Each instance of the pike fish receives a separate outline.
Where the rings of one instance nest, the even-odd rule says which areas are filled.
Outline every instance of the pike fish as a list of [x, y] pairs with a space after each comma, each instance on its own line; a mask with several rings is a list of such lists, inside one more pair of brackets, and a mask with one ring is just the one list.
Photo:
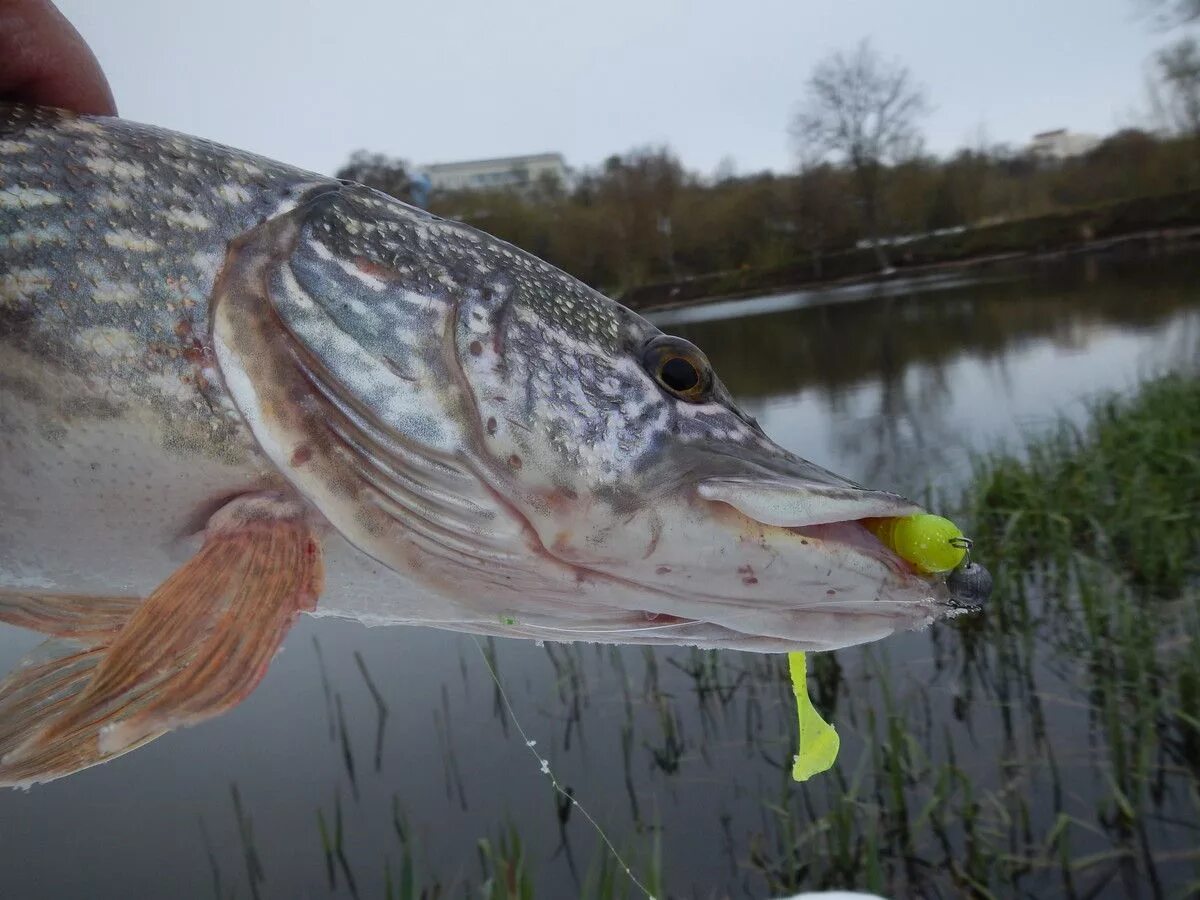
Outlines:
[[866, 489], [782, 449], [734, 400], [699, 349], [525, 252], [462, 224], [445, 220], [372, 190], [155, 127], [37, 108], [0, 104], [0, 621], [36, 629], [50, 638], [0, 685], [0, 783], [27, 784], [74, 772], [231, 707], [252, 692], [300, 612], [544, 640], [672, 644], [771, 652], [837, 649], [926, 624], [964, 608], [942, 579], [921, 574], [872, 536], [860, 520], [916, 514], [920, 507], [895, 494]]

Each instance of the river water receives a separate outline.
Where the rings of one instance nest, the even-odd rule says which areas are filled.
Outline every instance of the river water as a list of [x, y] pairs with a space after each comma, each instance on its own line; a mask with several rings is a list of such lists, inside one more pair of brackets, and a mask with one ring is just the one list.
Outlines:
[[[475, 896], [487, 877], [518, 858], [538, 897], [640, 896], [581, 812], [554, 793], [540, 760], [588, 812], [634, 874], [661, 897], [763, 897], [788, 887], [892, 885], [943, 897], [957, 894], [946, 860], [973, 853], [982, 835], [1000, 845], [1042, 833], [1064, 817], [1079, 821], [1069, 854], [1100, 859], [1079, 867], [1074, 883], [1052, 869], [1029, 871], [1021, 889], [1035, 895], [1140, 893], [1137, 879], [1104, 874], [1106, 858], [1120, 858], [1104, 816], [1106, 796], [1088, 708], [1064, 673], [1037, 696], [1053, 696], [1031, 724], [1023, 701], [996, 691], [1002, 674], [972, 676], [971, 626], [947, 625], [819, 659], [813, 698], [843, 733], [842, 754], [835, 770], [800, 787], [788, 779], [796, 723], [780, 657], [490, 641], [424, 629], [368, 629], [352, 622], [304, 619], [252, 698], [220, 719], [168, 736], [111, 763], [26, 792], [0, 793], [0, 896], [18, 898], [169, 897], [401, 897], [410, 862], [417, 896]], [[940, 278], [720, 303], [659, 314], [657, 322], [703, 347], [734, 394], [788, 449], [862, 482], [925, 497], [954, 497], [976, 452], [1018, 443], [1061, 415], [1081, 419], [1087, 398], [1195, 360], [1200, 350], [1200, 258], [1065, 258]], [[1155, 878], [1195, 879], [1196, 807], [1165, 784], [1147, 840], [1166, 860]], [[24, 631], [0, 629], [0, 670], [39, 640]], [[935, 792], [933, 758], [950, 754], [964, 776], [950, 794]], [[901, 814], [915, 835], [898, 839], [873, 825]], [[880, 746], [905, 746], [903, 767], [880, 764]]]

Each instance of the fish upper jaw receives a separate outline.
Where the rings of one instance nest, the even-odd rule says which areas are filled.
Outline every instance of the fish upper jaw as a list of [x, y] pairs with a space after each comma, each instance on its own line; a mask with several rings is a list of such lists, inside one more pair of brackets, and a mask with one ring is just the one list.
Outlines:
[[921, 512], [922, 508], [897, 494], [864, 489], [850, 483], [830, 484], [798, 478], [777, 478], [718, 476], [700, 481], [696, 487], [697, 494], [707, 500], [727, 503], [750, 518], [767, 525], [800, 528], [871, 518], [897, 517]]

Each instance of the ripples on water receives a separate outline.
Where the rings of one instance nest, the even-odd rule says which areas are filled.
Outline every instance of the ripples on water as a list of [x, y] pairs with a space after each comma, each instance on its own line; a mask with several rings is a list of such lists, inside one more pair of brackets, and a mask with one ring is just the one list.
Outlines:
[[[800, 788], [788, 780], [795, 722], [781, 657], [494, 641], [422, 629], [366, 629], [353, 623], [306, 619], [294, 630], [261, 688], [232, 714], [172, 735], [112, 763], [33, 790], [0, 794], [0, 851], [8, 897], [170, 896], [251, 897], [400, 896], [407, 858], [420, 884], [459, 897], [519, 853], [540, 898], [574, 896], [608, 864], [594, 832], [554, 795], [499, 701], [478, 647], [489, 653], [521, 722], [559, 778], [588, 808], [644, 879], [658, 878], [672, 897], [763, 896], [769, 886], [864, 885], [873, 877], [949, 897], [964, 888], [945, 873], [946, 859], [965, 859], [983, 844], [1016, 849], [1075, 820], [1068, 856], [1094, 859], [1071, 879], [1055, 868], [1029, 866], [1021, 886], [1036, 895], [1082, 892], [1139, 847], [1154, 847], [1156, 876], [1181, 883], [1196, 877], [1197, 808], [1164, 770], [1142, 834], [1115, 836], [1097, 726], [1070, 660], [1049, 634], [1030, 635], [1015, 659], [981, 644], [969, 623], [819, 657], [813, 698], [844, 736], [835, 773]], [[1079, 417], [1086, 397], [1195, 360], [1200, 353], [1200, 261], [1166, 256], [1158, 259], [1082, 259], [990, 270], [978, 281], [953, 279], [767, 298], [663, 314], [660, 323], [702, 346], [733, 391], [782, 445], [866, 484], [954, 497], [974, 452], [1010, 443], [1061, 413]], [[7, 668], [39, 637], [0, 629], [0, 668]], [[1136, 883], [1114, 877], [1104, 890], [1138, 893]], [[961, 774], [955, 784], [939, 784], [949, 759]]]

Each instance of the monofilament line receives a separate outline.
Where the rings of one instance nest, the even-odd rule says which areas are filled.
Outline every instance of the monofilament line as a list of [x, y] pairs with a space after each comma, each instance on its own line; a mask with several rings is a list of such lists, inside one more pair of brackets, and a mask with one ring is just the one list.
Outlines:
[[604, 830], [583, 805], [570, 793], [563, 788], [550, 768], [549, 760], [542, 757], [536, 749], [536, 740], [530, 739], [519, 721], [496, 672], [476, 636], [471, 636], [496, 686], [506, 710], [526, 747], [538, 762], [540, 772], [548, 777], [554, 790], [578, 809], [594, 829], [624, 872], [648, 900], [656, 899], [633, 872]]

